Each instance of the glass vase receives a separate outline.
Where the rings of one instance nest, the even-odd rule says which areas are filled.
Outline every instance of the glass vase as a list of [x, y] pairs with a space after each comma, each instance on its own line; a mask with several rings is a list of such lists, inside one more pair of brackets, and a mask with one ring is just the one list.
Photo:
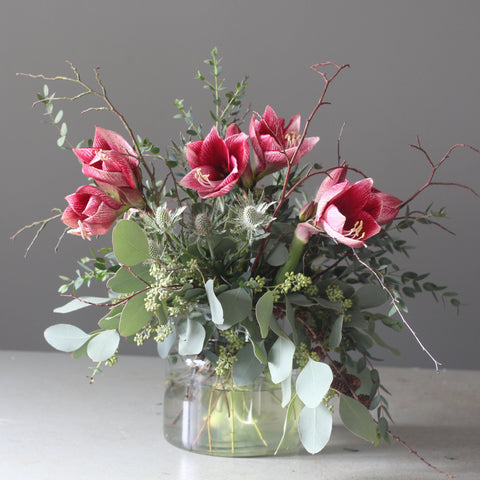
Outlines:
[[251, 385], [236, 387], [231, 380], [222, 378], [216, 374], [210, 363], [196, 358], [172, 355], [169, 357], [164, 402], [164, 434], [167, 441], [180, 448], [208, 455], [238, 457], [281, 455], [298, 453], [300, 449], [297, 420], [300, 409], [294, 409], [286, 421], [287, 411], [281, 405], [282, 394], [280, 385], [276, 385], [265, 375], [259, 376]]

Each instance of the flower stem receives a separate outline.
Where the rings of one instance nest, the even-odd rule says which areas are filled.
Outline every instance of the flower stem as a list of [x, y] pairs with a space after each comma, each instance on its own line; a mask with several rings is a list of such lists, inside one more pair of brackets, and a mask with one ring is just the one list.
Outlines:
[[287, 273], [293, 272], [298, 264], [303, 252], [305, 246], [307, 242], [301, 239], [297, 235], [296, 231], [289, 249], [289, 256], [286, 262], [279, 270], [275, 278], [275, 284], [277, 285], [284, 282]]

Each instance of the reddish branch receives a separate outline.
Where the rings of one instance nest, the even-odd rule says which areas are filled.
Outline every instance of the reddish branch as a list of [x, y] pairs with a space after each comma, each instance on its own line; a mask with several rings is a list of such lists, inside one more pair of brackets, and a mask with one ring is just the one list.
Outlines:
[[[295, 151], [290, 160], [287, 156], [288, 163], [282, 193], [278, 204], [273, 215], [275, 218], [282, 207], [287, 197], [287, 187], [291, 169], [294, 164], [299, 151], [307, 135], [310, 124], [318, 110], [321, 106], [330, 104], [330, 102], [325, 101], [325, 96], [330, 85], [333, 81], [345, 68], [349, 68], [348, 64], [341, 66], [333, 62], [322, 62], [311, 66], [310, 68], [320, 75], [324, 81], [324, 87], [317, 103], [307, 119], [301, 136]], [[254, 261], [251, 268], [252, 273], [254, 271], [265, 249], [268, 242], [268, 237], [262, 241]], [[330, 77], [320, 68], [333, 66], [336, 69]], [[266, 232], [268, 233], [273, 222], [271, 222], [266, 228]]]
[[409, 145], [413, 148], [422, 152], [431, 167], [431, 172], [425, 184], [416, 191], [410, 198], [403, 202], [400, 208], [404, 207], [419, 195], [423, 191], [430, 186], [435, 185], [443, 185], [454, 186], [468, 190], [476, 196], [480, 198], [480, 195], [472, 188], [462, 184], [451, 182], [434, 182], [433, 179], [436, 173], [441, 166], [449, 157], [453, 150], [460, 147], [467, 148], [480, 154], [480, 150], [467, 144], [456, 144], [450, 147], [446, 153], [439, 162], [435, 164], [426, 150], [421, 145], [419, 137], [417, 135], [417, 144]]

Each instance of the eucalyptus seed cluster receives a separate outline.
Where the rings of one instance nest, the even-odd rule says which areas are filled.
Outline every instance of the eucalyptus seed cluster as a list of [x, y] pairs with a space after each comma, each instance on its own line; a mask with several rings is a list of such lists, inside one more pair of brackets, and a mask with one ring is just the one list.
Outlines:
[[168, 316], [177, 316], [186, 313], [188, 309], [188, 303], [183, 297], [174, 294], [188, 284], [192, 284], [198, 280], [198, 272], [196, 262], [192, 260], [183, 265], [173, 262], [170, 263], [168, 268], [159, 263], [155, 262], [151, 264], [149, 272], [155, 281], [151, 285], [151, 287], [146, 294], [145, 305], [146, 310], [153, 313], [163, 307], [162, 302], [168, 302]]
[[298, 273], [296, 274], [292, 272], [287, 272], [285, 275], [285, 279], [282, 283], [278, 285], [278, 292], [282, 294], [286, 294], [290, 292], [297, 292], [303, 289], [306, 289], [312, 286], [312, 279], [302, 273]]
[[320, 357], [315, 351], [311, 351], [308, 347], [306, 343], [302, 342], [296, 349], [294, 356], [294, 358], [299, 368], [304, 368], [307, 364], [310, 359], [317, 361], [320, 361]]
[[142, 346], [148, 340], [153, 336], [155, 341], [161, 343], [173, 332], [173, 328], [170, 322], [163, 324], [158, 321], [156, 318], [134, 335], [134, 341], [137, 346]]
[[333, 303], [337, 303], [341, 304], [342, 308], [342, 312], [344, 316], [344, 321], [348, 321], [351, 320], [351, 315], [346, 313], [352, 306], [354, 304], [350, 298], [346, 298], [342, 289], [337, 284], [331, 284], [326, 289], [326, 294], [329, 301]]
[[215, 373], [225, 379], [230, 373], [234, 364], [237, 359], [236, 353], [244, 346], [245, 342], [244, 338], [239, 335], [238, 331], [233, 328], [231, 328], [220, 333], [225, 338], [227, 343], [224, 345], [220, 345], [218, 355], [218, 360], [215, 367]]

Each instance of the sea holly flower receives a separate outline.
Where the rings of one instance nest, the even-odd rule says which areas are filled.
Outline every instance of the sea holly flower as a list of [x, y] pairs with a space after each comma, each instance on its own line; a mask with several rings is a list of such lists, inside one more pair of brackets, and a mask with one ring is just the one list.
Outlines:
[[92, 185], [86, 185], [78, 188], [76, 192], [66, 197], [68, 204], [60, 220], [72, 229], [68, 233], [81, 236], [84, 238], [90, 239], [92, 235], [101, 235], [106, 233], [111, 227], [117, 218], [125, 212], [129, 207], [117, 201], [98, 188]]
[[317, 208], [312, 228], [318, 229], [337, 241], [353, 248], [358, 248], [364, 246], [367, 239], [377, 234], [381, 229], [381, 225], [387, 224], [395, 218], [402, 202], [392, 195], [381, 192], [373, 187], [373, 178], [366, 178], [350, 184], [345, 178], [347, 169], [342, 167], [334, 170], [321, 184], [316, 196]]
[[182, 186], [197, 191], [201, 198], [212, 198], [224, 195], [230, 191], [237, 183], [247, 167], [249, 156], [248, 136], [240, 131], [236, 124], [231, 124], [227, 129], [225, 140], [220, 136], [215, 126], [204, 139], [190, 143], [186, 147], [187, 160], [192, 170], [178, 183]]
[[144, 198], [139, 190], [141, 186], [141, 171], [139, 167], [139, 162], [133, 149], [123, 137], [112, 131], [97, 127], [92, 147], [73, 149], [73, 151], [83, 164], [82, 171], [85, 175], [93, 179], [99, 187], [122, 203], [141, 209], [145, 204]]
[[[288, 162], [292, 160], [297, 149], [301, 138], [300, 127], [301, 116], [298, 114], [292, 117], [287, 125], [285, 125], [285, 119], [278, 117], [276, 113], [271, 106], [267, 105], [263, 115], [260, 120], [253, 115], [250, 123], [249, 132], [250, 138], [254, 151], [254, 168], [253, 172], [254, 176], [257, 180], [268, 174], [278, 171], [288, 166]], [[310, 151], [319, 140], [319, 137], [305, 137], [294, 159], [294, 165], [297, 164], [301, 157]]]

